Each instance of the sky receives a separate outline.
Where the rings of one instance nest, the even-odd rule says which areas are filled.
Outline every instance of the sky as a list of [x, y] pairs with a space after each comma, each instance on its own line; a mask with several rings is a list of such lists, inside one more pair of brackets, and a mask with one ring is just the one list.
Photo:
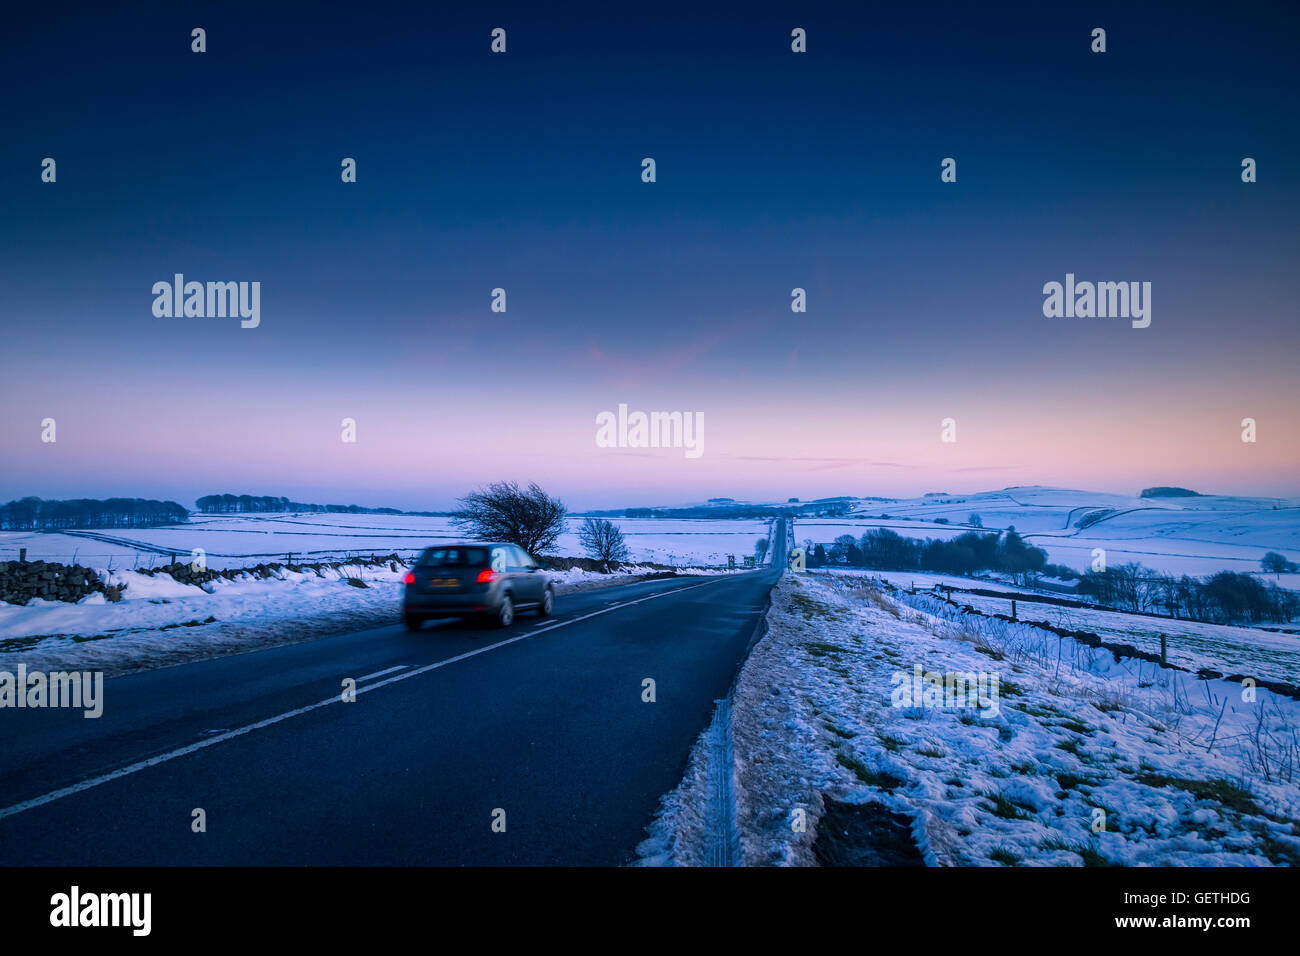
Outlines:
[[[0, 41], [0, 498], [134, 496], [179, 500], [221, 491], [415, 509], [444, 509], [471, 488], [494, 480], [536, 481], [577, 508], [672, 504], [723, 496], [763, 501], [845, 494], [903, 496], [1041, 484], [1127, 493], [1155, 484], [1242, 495], [1300, 496], [1300, 268], [1296, 11], [1281, 5], [1218, 10], [1119, 4], [932, 5], [895, 9], [747, 5], [713, 15], [657, 3], [629, 10], [318, 6], [219, 3], [150, 10], [19, 10]], [[245, 329], [236, 318], [155, 316], [153, 286], [179, 272], [190, 281], [260, 281], [260, 325]], [[1043, 316], [1043, 285], [1076, 280], [1151, 282], [1151, 323]], [[595, 417], [618, 408], [703, 414], [703, 451], [599, 447]], [[1107, 52], [1090, 52], [1092, 28], [1106, 28]], [[1258, 182], [1241, 182], [1242, 157], [1256, 159]], [[506, 29], [506, 53], [490, 52], [492, 28]], [[206, 29], [207, 52], [191, 53], [192, 28]], [[807, 30], [807, 53], [791, 52], [793, 28]], [[340, 181], [342, 158], [356, 159], [356, 183]], [[941, 182], [943, 158], [956, 159], [957, 182]], [[806, 289], [807, 312], [791, 312], [793, 288]], [[506, 312], [491, 312], [492, 289], [506, 289]], [[43, 158], [56, 159], [56, 182], [41, 182]], [[1255, 419], [1257, 441], [1242, 442], [1242, 419]], [[641, 181], [644, 157], [656, 160], [656, 182]], [[956, 421], [956, 442], [940, 441], [946, 418]]]

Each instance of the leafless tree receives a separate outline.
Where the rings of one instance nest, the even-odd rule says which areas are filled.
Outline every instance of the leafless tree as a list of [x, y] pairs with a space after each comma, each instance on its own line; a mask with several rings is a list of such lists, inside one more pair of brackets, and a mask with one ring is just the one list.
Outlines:
[[515, 544], [535, 556], [551, 550], [559, 536], [564, 532], [566, 508], [561, 500], [550, 497], [537, 483], [531, 483], [525, 491], [516, 482], [497, 482], [474, 491], [459, 499], [460, 509], [452, 515], [452, 520], [464, 534], [486, 541], [501, 541]]
[[628, 559], [629, 552], [620, 528], [608, 520], [600, 519], [586, 518], [579, 532], [579, 541], [590, 557], [603, 563], [603, 569], [607, 574], [611, 569], [612, 565]]

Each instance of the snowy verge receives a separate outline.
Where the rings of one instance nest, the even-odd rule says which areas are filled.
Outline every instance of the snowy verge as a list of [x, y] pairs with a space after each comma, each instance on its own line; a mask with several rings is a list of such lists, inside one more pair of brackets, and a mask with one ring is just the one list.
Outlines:
[[[934, 598], [852, 578], [786, 576], [773, 588], [767, 635], [752, 651], [736, 683], [732, 713], [737, 822], [744, 865], [809, 865], [846, 856], [846, 846], [865, 858], [887, 856], [889, 835], [865, 826], [854, 832], [821, 826], [828, 803], [878, 809], [861, 817], [905, 820], [910, 852], [928, 865], [1293, 865], [1300, 863], [1299, 704], [1287, 697], [1132, 660], [1022, 624], [966, 614]], [[664, 820], [680, 825], [644, 846], [675, 862], [695, 862], [701, 828], [685, 808], [698, 808], [704, 780], [694, 761]], [[983, 691], [963, 699], [948, 693], [962, 676], [983, 678]]]
[[[736, 820], [736, 765], [732, 727], [732, 701], [735, 691], [734, 683], [726, 698], [718, 700], [710, 723], [692, 746], [682, 782], [662, 797], [654, 817], [647, 827], [647, 836], [636, 848], [635, 866], [693, 866], [728, 867], [741, 865], [740, 833]], [[747, 654], [761, 645], [767, 621], [763, 618], [751, 638]]]
[[[399, 621], [404, 566], [399, 563], [373, 565], [360, 563], [316, 570], [277, 569], [270, 578], [242, 574], [231, 580], [216, 577], [202, 587], [178, 582], [168, 575], [125, 571], [115, 573], [112, 581], [126, 585], [121, 602], [109, 603], [99, 593], [75, 604], [34, 599], [21, 606], [0, 603], [0, 670], [12, 671], [22, 662], [31, 670], [95, 670], [113, 676], [218, 656], [391, 625]], [[549, 572], [559, 595], [653, 578], [662, 572], [635, 566], [608, 576], [578, 569]]]
[[653, 820], [647, 827], [647, 836], [637, 847], [634, 865], [655, 867], [672, 866], [732, 867], [741, 865], [740, 834], [736, 823], [735, 764], [731, 725], [731, 701], [729, 697], [718, 702], [709, 725], [693, 745], [682, 782], [662, 798]]

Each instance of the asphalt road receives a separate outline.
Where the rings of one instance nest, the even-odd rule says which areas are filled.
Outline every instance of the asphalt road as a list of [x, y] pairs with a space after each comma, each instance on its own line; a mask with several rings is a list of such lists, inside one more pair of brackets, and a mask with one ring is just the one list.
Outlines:
[[[0, 709], [0, 865], [91, 865], [622, 864], [631, 861], [662, 796], [678, 784], [691, 747], [730, 685], [761, 619], [776, 570], [743, 574], [640, 582], [562, 597], [546, 622], [524, 612], [504, 631], [447, 621], [411, 635], [398, 625], [110, 679], [104, 683], [104, 716], [91, 720], [72, 710]], [[343, 680], [357, 680], [355, 702], [343, 702]], [[205, 812], [206, 832], [192, 832], [195, 808]], [[655, 702], [643, 701], [646, 679], [654, 680]]]

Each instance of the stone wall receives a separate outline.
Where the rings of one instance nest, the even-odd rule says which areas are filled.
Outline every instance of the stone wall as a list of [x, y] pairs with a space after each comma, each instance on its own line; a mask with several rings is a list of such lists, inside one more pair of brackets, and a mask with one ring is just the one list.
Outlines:
[[[69, 565], [40, 561], [0, 561], [0, 601], [11, 604], [24, 605], [33, 598], [55, 601], [76, 602], [93, 593], [103, 593], [109, 602], [120, 601], [126, 585], [106, 585], [94, 570], [78, 565]], [[257, 578], [279, 577], [281, 571], [315, 572], [319, 577], [324, 569], [337, 569], [350, 566], [388, 566], [394, 572], [406, 563], [397, 554], [340, 561], [330, 561], [307, 564], [265, 563], [243, 568], [195, 570], [190, 563], [175, 563], [150, 569], [134, 569], [139, 573], [149, 575], [166, 574], [181, 583], [200, 586], [216, 578], [231, 580], [247, 575]]]
[[94, 570], [78, 565], [65, 565], [40, 561], [0, 561], [0, 601], [12, 604], [24, 604], [33, 597], [51, 601], [76, 602], [93, 593], [103, 593], [108, 601], [116, 602], [121, 599], [122, 587], [105, 585]]

